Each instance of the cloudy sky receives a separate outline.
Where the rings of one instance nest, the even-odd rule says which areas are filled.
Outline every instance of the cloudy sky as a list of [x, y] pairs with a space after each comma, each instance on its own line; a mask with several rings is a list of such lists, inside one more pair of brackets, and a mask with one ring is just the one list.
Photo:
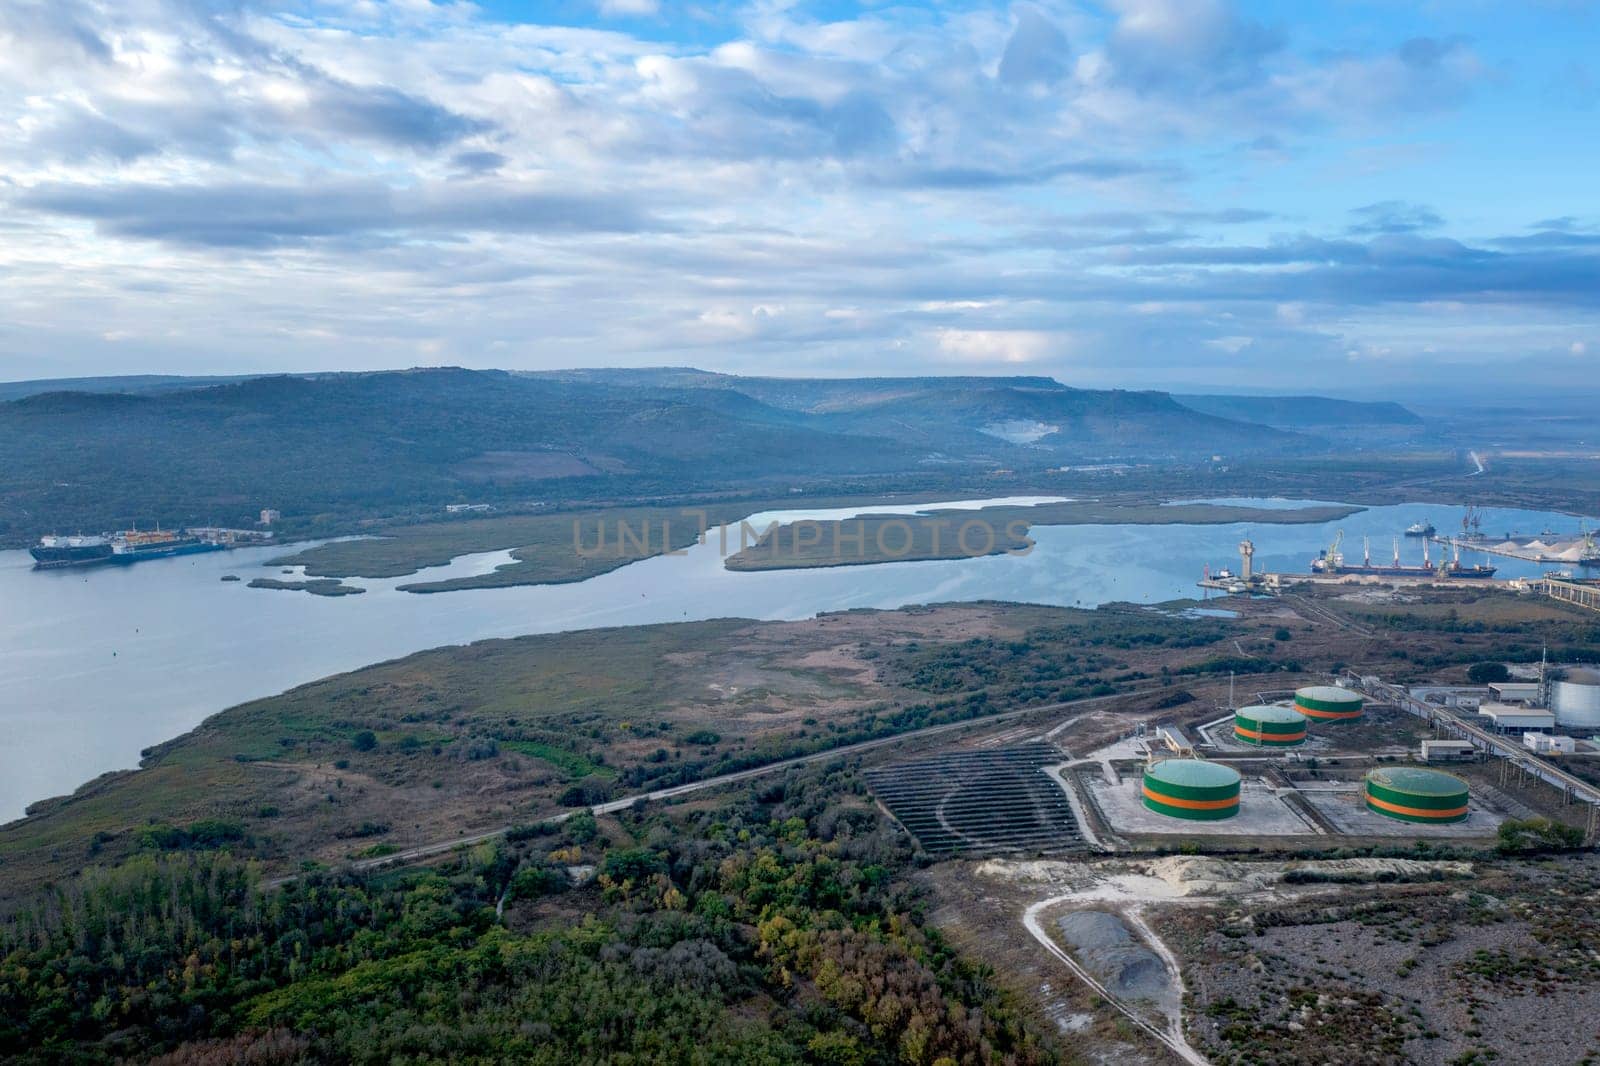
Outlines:
[[1494, 388], [1592, 375], [1600, 347], [1600, 6], [1573, 0], [1235, 4], [1220, 0], [700, 0], [495, 0], [481, 4], [396, 0], [3, 0], [0, 4], [0, 379], [111, 373], [225, 373], [446, 364], [521, 368], [668, 364], [770, 374], [1041, 373], [1082, 384], [1379, 390], [1466, 379]]

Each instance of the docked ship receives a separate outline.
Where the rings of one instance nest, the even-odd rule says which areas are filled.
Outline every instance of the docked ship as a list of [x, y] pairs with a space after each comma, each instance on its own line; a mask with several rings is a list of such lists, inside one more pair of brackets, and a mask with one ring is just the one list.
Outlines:
[[164, 531], [159, 529], [152, 531], [129, 530], [108, 534], [64, 536], [46, 535], [30, 551], [37, 569], [53, 569], [111, 563], [126, 564], [149, 559], [223, 550], [239, 542], [225, 534], [238, 532], [226, 530], [204, 530]]
[[1408, 537], [1431, 537], [1435, 535], [1437, 531], [1435, 526], [1426, 520], [1421, 522], [1415, 523], [1405, 529], [1404, 535]]
[[133, 530], [120, 533], [111, 538], [111, 562], [129, 563], [145, 559], [170, 557], [225, 549], [226, 545], [215, 541], [206, 540], [187, 532], [164, 531], [158, 530], [146, 532]]
[[110, 561], [113, 551], [111, 539], [104, 535], [79, 535], [69, 536], [48, 535], [41, 538], [38, 544], [29, 550], [38, 569], [53, 569], [97, 564]]
[[1401, 563], [1398, 538], [1395, 542], [1392, 561], [1387, 563], [1373, 563], [1370, 552], [1370, 543], [1364, 538], [1363, 561], [1357, 564], [1347, 562], [1341, 550], [1343, 535], [1341, 530], [1330, 547], [1323, 550], [1311, 564], [1312, 571], [1320, 574], [1412, 577], [1491, 578], [1498, 569], [1491, 565], [1462, 565], [1458, 546], [1451, 559], [1435, 563], [1431, 560], [1427, 541], [1423, 547], [1423, 561], [1421, 567]]

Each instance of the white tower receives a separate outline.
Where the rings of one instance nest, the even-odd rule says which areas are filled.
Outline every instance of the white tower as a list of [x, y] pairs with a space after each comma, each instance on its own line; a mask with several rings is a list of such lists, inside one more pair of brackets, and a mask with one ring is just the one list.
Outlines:
[[1247, 582], [1252, 581], [1254, 547], [1253, 542], [1249, 540], [1240, 541], [1239, 549], [1241, 558], [1241, 578]]

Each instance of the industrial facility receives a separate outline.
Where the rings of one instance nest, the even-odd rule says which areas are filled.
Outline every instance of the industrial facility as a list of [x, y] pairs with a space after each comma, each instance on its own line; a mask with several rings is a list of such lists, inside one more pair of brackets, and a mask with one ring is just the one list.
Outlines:
[[1301, 839], [1338, 836], [1367, 841], [1430, 838], [1484, 841], [1508, 819], [1552, 809], [1533, 805], [1526, 790], [1537, 781], [1554, 787], [1561, 801], [1591, 804], [1589, 835], [1600, 835], [1600, 791], [1582, 780], [1582, 757], [1600, 750], [1595, 728], [1562, 729], [1552, 705], [1557, 682], [1563, 683], [1563, 714], [1600, 720], [1600, 669], [1511, 664], [1521, 680], [1488, 684], [1432, 683], [1406, 689], [1372, 676], [1348, 676], [1334, 683], [1258, 689], [1236, 705], [1232, 684], [1212, 709], [1159, 707], [1095, 749], [1073, 752], [1052, 744], [1048, 732], [1023, 745], [973, 748], [869, 772], [872, 791], [929, 854], [1068, 854], [1085, 851], [1132, 851], [1175, 839]]
[[1465, 820], [1469, 812], [1469, 793], [1467, 781], [1442, 771], [1411, 767], [1376, 768], [1367, 774], [1364, 783], [1364, 797], [1367, 808], [1373, 812], [1403, 821], [1427, 824], [1453, 823]]
[[1335, 686], [1312, 686], [1296, 690], [1294, 698], [1294, 709], [1309, 719], [1322, 722], [1335, 722], [1352, 721], [1361, 718], [1363, 711], [1363, 698], [1359, 693]]
[[1144, 768], [1142, 786], [1144, 807], [1156, 812], [1184, 820], [1209, 821], [1230, 818], [1240, 812], [1241, 776], [1237, 771], [1222, 765], [1198, 759], [1170, 758], [1152, 762]]
[[1304, 743], [1307, 736], [1307, 718], [1294, 708], [1277, 705], [1262, 705], [1237, 709], [1234, 715], [1234, 737], [1243, 743], [1265, 747], [1294, 747]]

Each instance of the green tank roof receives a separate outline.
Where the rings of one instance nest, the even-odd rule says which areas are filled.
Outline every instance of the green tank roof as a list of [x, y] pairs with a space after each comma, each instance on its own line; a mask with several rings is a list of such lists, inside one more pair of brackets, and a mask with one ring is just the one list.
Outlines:
[[1239, 784], [1241, 779], [1237, 771], [1216, 763], [1195, 759], [1166, 759], [1151, 764], [1145, 771], [1147, 776], [1161, 782], [1188, 787], [1211, 788], [1220, 788]]
[[1369, 782], [1390, 790], [1417, 796], [1446, 797], [1462, 796], [1468, 792], [1468, 785], [1464, 780], [1448, 773], [1413, 767], [1376, 768], [1366, 775]]
[[1359, 693], [1335, 686], [1310, 686], [1296, 690], [1296, 698], [1306, 698], [1316, 701], [1339, 703], [1362, 703], [1362, 697]]
[[1261, 705], [1237, 709], [1235, 717], [1261, 723], [1271, 723], [1289, 725], [1305, 725], [1306, 717], [1292, 708], [1279, 705]]

